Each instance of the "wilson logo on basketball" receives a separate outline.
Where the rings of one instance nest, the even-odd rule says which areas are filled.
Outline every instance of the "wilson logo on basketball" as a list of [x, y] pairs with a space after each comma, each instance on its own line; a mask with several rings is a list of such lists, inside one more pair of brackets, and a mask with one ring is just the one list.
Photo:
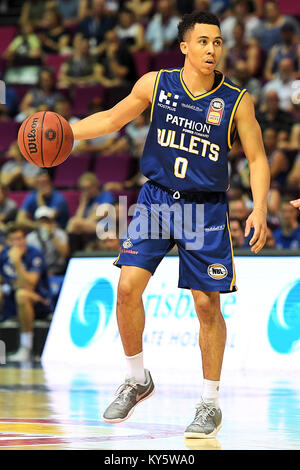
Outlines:
[[28, 143], [28, 148], [30, 153], [37, 153], [36, 136], [36, 129], [38, 122], [39, 119], [38, 118], [34, 118], [31, 125], [30, 133], [28, 135], [27, 133]]
[[56, 131], [52, 129], [48, 129], [45, 133], [45, 137], [50, 141], [54, 140], [56, 137]]
[[225, 278], [228, 274], [227, 268], [224, 266], [220, 264], [214, 264], [209, 266], [208, 267], [207, 272], [210, 277], [214, 279], [219, 280]]

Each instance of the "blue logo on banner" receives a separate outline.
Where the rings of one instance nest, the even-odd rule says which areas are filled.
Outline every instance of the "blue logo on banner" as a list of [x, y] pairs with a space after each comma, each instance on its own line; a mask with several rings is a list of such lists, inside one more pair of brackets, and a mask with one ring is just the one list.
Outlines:
[[299, 279], [289, 284], [281, 291], [272, 308], [268, 324], [268, 335], [270, 344], [275, 351], [282, 354], [288, 354], [294, 352], [300, 348], [300, 279]]
[[98, 279], [87, 285], [81, 292], [75, 303], [71, 316], [70, 327], [70, 333], [73, 343], [78, 347], [86, 347], [95, 339], [102, 335], [108, 324], [113, 310], [114, 293], [112, 285], [106, 278], [99, 278]]

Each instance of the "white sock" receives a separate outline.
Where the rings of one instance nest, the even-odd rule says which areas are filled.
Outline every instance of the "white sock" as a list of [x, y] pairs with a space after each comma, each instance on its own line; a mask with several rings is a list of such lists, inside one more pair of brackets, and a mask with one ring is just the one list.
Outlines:
[[137, 354], [133, 356], [125, 356], [127, 365], [128, 373], [129, 377], [134, 377], [138, 383], [140, 383], [144, 384], [146, 380], [145, 371], [144, 371], [143, 350], [142, 352]]
[[20, 345], [26, 348], [31, 350], [32, 349], [33, 341], [33, 332], [21, 332], [20, 337]]
[[213, 381], [205, 379], [203, 381], [203, 387], [202, 398], [205, 403], [213, 403], [218, 409], [219, 407], [219, 387], [220, 381]]

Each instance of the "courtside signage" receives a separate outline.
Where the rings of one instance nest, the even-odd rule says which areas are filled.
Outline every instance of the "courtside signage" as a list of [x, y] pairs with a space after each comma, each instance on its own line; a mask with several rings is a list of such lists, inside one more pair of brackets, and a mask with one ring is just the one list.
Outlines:
[[[235, 370], [239, 369], [252, 370], [297, 370], [300, 362], [300, 288], [299, 257], [235, 257], [238, 292], [221, 295], [221, 309], [227, 325], [227, 343], [224, 360], [224, 370]], [[44, 364], [54, 362], [78, 365], [118, 368], [123, 364], [123, 352], [116, 319], [116, 300], [119, 271], [113, 264], [114, 258], [73, 258], [70, 262], [48, 335], [42, 358]], [[164, 374], [172, 374], [173, 370], [195, 373], [199, 373], [201, 361], [198, 345], [199, 325], [190, 291], [177, 288], [178, 268], [178, 257], [166, 257], [162, 262], [146, 288], [143, 297], [146, 314], [146, 326], [144, 334], [144, 353], [151, 369], [164, 370]], [[222, 266], [213, 265], [209, 270], [209, 275], [222, 276]]]

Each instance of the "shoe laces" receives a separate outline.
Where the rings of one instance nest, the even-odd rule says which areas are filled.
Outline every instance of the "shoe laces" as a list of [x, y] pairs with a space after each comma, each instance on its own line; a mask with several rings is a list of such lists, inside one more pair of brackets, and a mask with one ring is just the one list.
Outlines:
[[203, 401], [202, 401], [196, 405], [196, 412], [195, 421], [200, 421], [201, 424], [205, 424], [206, 422], [208, 417], [211, 416], [211, 417], [215, 415], [215, 408], [213, 405], [207, 404]]
[[137, 387], [138, 386], [134, 383], [131, 383], [126, 381], [124, 384], [120, 385], [121, 386], [117, 389], [115, 394], [118, 396], [116, 400], [116, 402], [121, 402], [121, 401], [125, 402], [132, 391], [136, 391]]

